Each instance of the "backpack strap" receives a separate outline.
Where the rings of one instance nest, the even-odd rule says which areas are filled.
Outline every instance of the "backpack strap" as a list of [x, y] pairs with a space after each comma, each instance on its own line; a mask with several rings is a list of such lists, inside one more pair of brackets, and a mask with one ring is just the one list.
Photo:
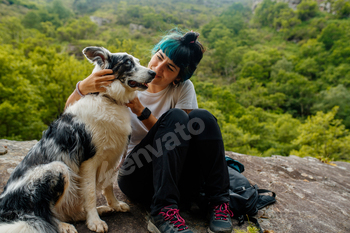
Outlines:
[[259, 198], [257, 203], [257, 207], [259, 210], [263, 208], [276, 202], [276, 196], [275, 192], [269, 191], [271, 190], [262, 189], [258, 189], [258, 193], [260, 194], [265, 193], [272, 193], [272, 196], [268, 195], [259, 195]]
[[273, 195], [273, 197], [277, 197], [276, 196], [275, 192], [265, 189], [258, 189], [258, 193], [260, 194], [261, 193], [266, 193], [271, 192]]
[[244, 165], [238, 161], [231, 158], [227, 156], [225, 156], [226, 161], [228, 166], [234, 169], [240, 173], [242, 173], [244, 170]]

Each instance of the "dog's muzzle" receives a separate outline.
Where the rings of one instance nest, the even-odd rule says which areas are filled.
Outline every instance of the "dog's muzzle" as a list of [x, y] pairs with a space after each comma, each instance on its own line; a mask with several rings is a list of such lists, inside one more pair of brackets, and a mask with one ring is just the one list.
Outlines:
[[148, 88], [148, 83], [139, 83], [133, 80], [129, 80], [128, 83], [129, 86], [133, 88], [135, 87], [144, 88]]
[[148, 82], [149, 84], [154, 78], [156, 74], [157, 73], [151, 70], [149, 70], [148, 73], [150, 76], [147, 80], [146, 82], [140, 83], [136, 81], [132, 80], [130, 80], [128, 81], [128, 85], [133, 88], [137, 87], [140, 88], [144, 88], [142, 89], [146, 88], [147, 90], [148, 86]]

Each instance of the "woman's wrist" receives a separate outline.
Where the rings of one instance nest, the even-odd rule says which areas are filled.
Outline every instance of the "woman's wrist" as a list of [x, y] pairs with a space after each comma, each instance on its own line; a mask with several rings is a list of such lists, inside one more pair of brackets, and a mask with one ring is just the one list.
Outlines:
[[149, 118], [151, 114], [151, 112], [146, 106], [141, 113], [141, 114], [136, 117], [141, 121], [145, 120]]
[[136, 112], [137, 117], [141, 116], [142, 113], [145, 108], [146, 107], [141, 107], [143, 108], [138, 108], [137, 113]]
[[82, 82], [80, 80], [78, 83], [77, 81], [76, 88], [76, 92], [82, 97], [86, 96], [83, 94], [82, 93], [79, 88], [79, 84]]

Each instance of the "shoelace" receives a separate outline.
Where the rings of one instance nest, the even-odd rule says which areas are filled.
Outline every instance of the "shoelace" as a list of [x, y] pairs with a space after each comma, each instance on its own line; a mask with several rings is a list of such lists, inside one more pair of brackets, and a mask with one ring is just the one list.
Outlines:
[[[168, 207], [164, 207], [160, 213], [158, 214], [162, 214], [164, 216], [164, 220], [167, 221], [169, 220], [174, 226], [176, 229], [177, 227], [179, 231], [182, 231], [188, 229], [188, 228], [185, 223], [185, 220], [181, 217], [179, 213], [179, 209], [176, 209]], [[164, 211], [166, 210], [164, 209], [168, 209], [168, 211], [166, 212], [161, 212]], [[182, 227], [184, 228], [179, 228]]]
[[229, 216], [232, 217], [234, 216], [233, 212], [229, 209], [229, 207], [228, 203], [224, 203], [222, 204], [217, 206], [216, 205], [214, 209], [215, 213], [215, 220], [222, 220], [227, 221], [227, 215], [231, 215]]

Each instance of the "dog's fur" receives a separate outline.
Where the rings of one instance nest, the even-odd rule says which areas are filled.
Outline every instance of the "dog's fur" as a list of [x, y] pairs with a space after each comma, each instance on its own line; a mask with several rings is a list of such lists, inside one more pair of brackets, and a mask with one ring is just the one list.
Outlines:
[[[113, 192], [113, 182], [111, 174], [126, 148], [128, 137], [131, 132], [130, 113], [125, 105], [136, 96], [135, 90], [143, 91], [147, 89], [147, 83], [151, 82], [155, 75], [154, 72], [140, 65], [137, 59], [125, 53], [110, 53], [107, 49], [96, 47], [88, 47], [82, 50], [87, 59], [95, 64], [94, 72], [103, 69], [113, 69], [116, 79], [106, 88], [106, 92], [97, 94], [87, 95], [68, 107], [60, 117], [50, 125], [44, 133], [42, 138], [28, 153], [11, 175], [0, 197], [0, 233], [69, 233], [77, 232], [73, 225], [65, 222], [86, 220], [87, 227], [92, 231], [101, 232], [106, 232], [108, 228], [106, 223], [100, 219], [99, 215], [115, 211], [129, 211], [129, 205], [117, 200]], [[96, 207], [96, 193], [100, 189], [107, 200], [108, 206]]]

